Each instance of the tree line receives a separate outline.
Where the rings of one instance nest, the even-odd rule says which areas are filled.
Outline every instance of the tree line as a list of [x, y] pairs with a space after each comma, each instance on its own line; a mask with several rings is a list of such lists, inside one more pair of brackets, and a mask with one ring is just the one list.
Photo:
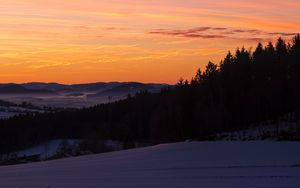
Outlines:
[[218, 132], [245, 129], [250, 126], [257, 125], [262, 121], [275, 120], [282, 115], [291, 112], [299, 113], [300, 106], [300, 35], [295, 35], [289, 44], [280, 37], [275, 44], [270, 42], [265, 46], [259, 42], [254, 51], [239, 47], [234, 53], [229, 52], [219, 64], [209, 62], [204, 71], [198, 69], [194, 77], [190, 80], [180, 79], [176, 85], [164, 88], [158, 93], [150, 93], [146, 91], [139, 92], [134, 96], [130, 96], [126, 99], [107, 104], [102, 104], [88, 108], [45, 113], [31, 113], [0, 121], [0, 153], [5, 153], [20, 149], [56, 138], [66, 138], [98, 140], [112, 139], [121, 141], [130, 145], [135, 141], [147, 141], [155, 143], [178, 141], [188, 139], [210, 139], [210, 135]]

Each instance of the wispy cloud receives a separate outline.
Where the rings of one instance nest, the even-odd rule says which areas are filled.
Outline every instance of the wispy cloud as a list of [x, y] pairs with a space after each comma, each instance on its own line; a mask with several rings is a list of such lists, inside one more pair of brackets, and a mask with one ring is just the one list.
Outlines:
[[281, 32], [271, 32], [267, 34], [271, 35], [275, 35], [288, 36], [294, 36], [298, 34], [299, 33], [295, 33]]
[[267, 38], [269, 39], [271, 35], [282, 36], [291, 36], [296, 35], [296, 33], [284, 32], [267, 32], [262, 30], [254, 29], [241, 28], [211, 27], [195, 27], [197, 28], [185, 29], [177, 29], [173, 30], [163, 29], [156, 29], [149, 31], [148, 30], [148, 34], [155, 34], [171, 36], [179, 37], [194, 38], [208, 39], [219, 38], [219, 39], [226, 38], [230, 38], [230, 39], [234, 38], [241, 39], [243, 38], [247, 40], [253, 40], [257, 41], [266, 39]]
[[208, 32], [213, 30], [217, 31], [221, 31], [226, 30], [226, 28], [222, 28], [204, 27], [198, 27], [194, 28], [185, 30], [173, 30], [157, 29], [147, 32], [150, 34], [159, 34], [164, 35], [177, 36], [191, 38], [202, 38], [206, 39], [217, 38], [225, 38], [225, 36], [221, 34], [209, 34]]

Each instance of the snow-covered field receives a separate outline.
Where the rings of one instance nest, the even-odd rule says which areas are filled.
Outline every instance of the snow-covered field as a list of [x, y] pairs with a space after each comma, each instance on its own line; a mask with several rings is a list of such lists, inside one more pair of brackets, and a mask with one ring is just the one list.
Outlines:
[[51, 161], [21, 165], [0, 167], [0, 187], [7, 188], [114, 188], [118, 187], [123, 188], [133, 188], [137, 187], [150, 188], [158, 187], [165, 188], [187, 188], [192, 187], [215, 188], [217, 187], [224, 188], [293, 188], [300, 187], [300, 142], [284, 142], [266, 141], [244, 142], [232, 142], [220, 141], [218, 142], [188, 142], [172, 144], [166, 144], [150, 147], [116, 152]]

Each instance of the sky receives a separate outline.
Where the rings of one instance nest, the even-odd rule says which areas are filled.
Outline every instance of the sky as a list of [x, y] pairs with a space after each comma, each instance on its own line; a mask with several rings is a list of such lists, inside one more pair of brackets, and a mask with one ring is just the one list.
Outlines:
[[181, 78], [191, 79], [197, 68], [204, 68], [208, 61], [219, 62], [229, 50], [234, 51], [238, 46], [253, 47], [259, 42], [273, 41], [280, 36], [288, 41], [296, 33], [300, 33], [300, 0], [294, 0], [250, 0], [208, 0], [204, 1], [196, 0], [76, 0], [69, 1], [54, 0], [0, 0], [0, 83], [13, 82], [19, 83], [30, 82], [86, 83], [91, 82], [124, 81], [135, 81], [151, 83], [175, 83]]

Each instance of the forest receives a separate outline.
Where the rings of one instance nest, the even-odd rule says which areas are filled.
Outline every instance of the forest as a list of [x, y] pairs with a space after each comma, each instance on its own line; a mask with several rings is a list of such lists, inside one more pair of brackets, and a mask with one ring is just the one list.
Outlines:
[[100, 104], [96, 106], [87, 108], [43, 113], [30, 113], [7, 119], [0, 120], [0, 154], [11, 152], [35, 145], [52, 139], [63, 138], [100, 140], [113, 139], [129, 144], [135, 141], [146, 141], [154, 143], [173, 142], [189, 139], [202, 140], [210, 139], [210, 135], [224, 131], [241, 130], [251, 126], [259, 126], [260, 122], [268, 120], [276, 120], [284, 114], [292, 112], [298, 117], [300, 110], [300, 35], [295, 35], [289, 43], [280, 38], [274, 44], [270, 42], [265, 46], [260, 42], [253, 51], [242, 47], [233, 52], [229, 52], [223, 60], [217, 64], [209, 62], [204, 70], [198, 69], [194, 77], [190, 80], [180, 79], [176, 85], [164, 88], [158, 93], [151, 93], [146, 91], [140, 92], [123, 100], [107, 104]]

